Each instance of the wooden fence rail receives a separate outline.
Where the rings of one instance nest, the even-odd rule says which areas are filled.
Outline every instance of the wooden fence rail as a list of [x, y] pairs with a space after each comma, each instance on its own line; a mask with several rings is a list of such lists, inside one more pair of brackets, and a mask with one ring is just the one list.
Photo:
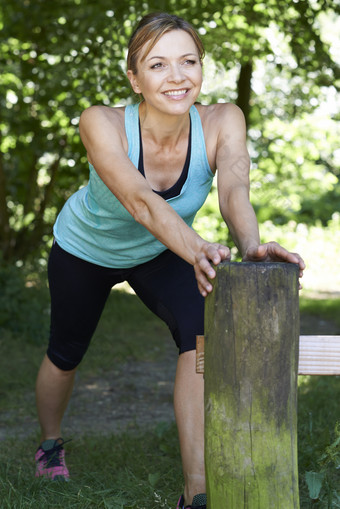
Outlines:
[[340, 336], [320, 336], [305, 335], [300, 337], [299, 348], [299, 364], [298, 371], [300, 375], [340, 375]]
[[[340, 375], [340, 335], [302, 335], [299, 339], [299, 352], [298, 375]], [[196, 372], [204, 375], [204, 336], [197, 336], [196, 361]]]

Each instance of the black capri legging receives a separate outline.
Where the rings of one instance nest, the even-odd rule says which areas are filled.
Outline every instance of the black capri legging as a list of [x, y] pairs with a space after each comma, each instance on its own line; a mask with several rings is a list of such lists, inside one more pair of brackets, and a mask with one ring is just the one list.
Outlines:
[[79, 364], [85, 353], [95, 330], [112, 287], [119, 282], [127, 281], [147, 307], [167, 324], [176, 343], [180, 353], [196, 349], [196, 336], [204, 333], [204, 298], [199, 293], [193, 267], [168, 249], [153, 260], [129, 269], [112, 269], [96, 265], [69, 254], [54, 243], [49, 257], [48, 272], [51, 301], [51, 323], [49, 344], [47, 354], [50, 360], [62, 370], [71, 370]]

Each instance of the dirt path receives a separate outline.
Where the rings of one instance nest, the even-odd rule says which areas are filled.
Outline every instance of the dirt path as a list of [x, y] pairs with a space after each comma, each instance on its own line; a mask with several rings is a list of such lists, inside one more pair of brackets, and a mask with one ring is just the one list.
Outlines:
[[[103, 434], [152, 426], [157, 422], [174, 421], [173, 400], [173, 390], [177, 359], [177, 351], [170, 340], [166, 344], [166, 350], [161, 360], [153, 362], [143, 362], [131, 361], [117, 367], [112, 371], [99, 376], [85, 377], [81, 372], [77, 374], [74, 389], [69, 406], [63, 420], [63, 436], [71, 437], [77, 434]], [[35, 412], [35, 400], [32, 388], [23, 395], [25, 409], [33, 409], [30, 417], [19, 409], [0, 414], [0, 441], [11, 437], [24, 438], [38, 432], [39, 428]]]
[[[102, 434], [130, 428], [146, 426], [157, 422], [174, 420], [173, 403], [173, 389], [177, 358], [177, 353], [170, 342], [167, 342], [168, 347], [163, 360], [156, 362], [138, 362], [126, 363], [119, 370], [100, 378], [95, 377], [82, 384], [81, 379], [77, 381], [69, 410], [64, 420], [64, 428], [70, 435], [82, 429], [88, 433], [95, 433], [100, 429]], [[301, 320], [301, 334], [336, 334], [340, 332], [334, 323], [311, 316], [304, 316]]]
[[173, 403], [173, 390], [177, 358], [177, 352], [169, 340], [165, 356], [161, 361], [153, 362], [129, 362], [123, 365], [119, 369], [102, 377], [95, 377], [86, 380], [85, 384], [78, 378], [67, 414], [64, 419], [64, 428], [67, 433], [71, 434], [82, 429], [85, 433], [96, 433], [99, 429], [102, 434], [152, 425], [158, 422], [174, 420]]
[[[91, 434], [106, 434], [119, 431], [146, 427], [164, 421], [174, 421], [173, 401], [173, 387], [176, 367], [177, 353], [170, 340], [167, 344], [165, 355], [160, 361], [152, 362], [128, 362], [109, 373], [99, 376], [83, 379], [81, 373], [76, 380], [75, 387], [63, 425], [63, 432], [65, 437], [71, 437], [78, 433]], [[0, 429], [0, 440], [15, 436], [22, 438], [38, 432], [38, 425], [36, 417], [9, 414], [1, 416]], [[339, 334], [339, 330], [334, 323], [311, 316], [303, 316], [301, 320], [301, 334]], [[30, 389], [25, 396], [34, 409], [34, 395]]]

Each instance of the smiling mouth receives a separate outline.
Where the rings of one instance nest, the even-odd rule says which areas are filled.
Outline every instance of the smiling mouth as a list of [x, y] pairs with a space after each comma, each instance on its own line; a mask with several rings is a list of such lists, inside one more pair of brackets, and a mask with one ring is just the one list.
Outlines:
[[181, 96], [187, 93], [188, 91], [188, 89], [181, 89], [179, 90], [171, 90], [164, 92], [164, 95], [171, 96]]

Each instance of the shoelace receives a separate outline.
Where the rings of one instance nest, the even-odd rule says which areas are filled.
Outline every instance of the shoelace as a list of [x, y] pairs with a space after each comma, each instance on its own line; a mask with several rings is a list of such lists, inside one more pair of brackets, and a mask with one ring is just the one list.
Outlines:
[[64, 444], [69, 442], [72, 440], [65, 441], [61, 438], [62, 442], [56, 444], [57, 440], [56, 439], [55, 444], [53, 448], [46, 451], [44, 451], [44, 458], [48, 467], [56, 467], [61, 465], [60, 456], [60, 454]]

